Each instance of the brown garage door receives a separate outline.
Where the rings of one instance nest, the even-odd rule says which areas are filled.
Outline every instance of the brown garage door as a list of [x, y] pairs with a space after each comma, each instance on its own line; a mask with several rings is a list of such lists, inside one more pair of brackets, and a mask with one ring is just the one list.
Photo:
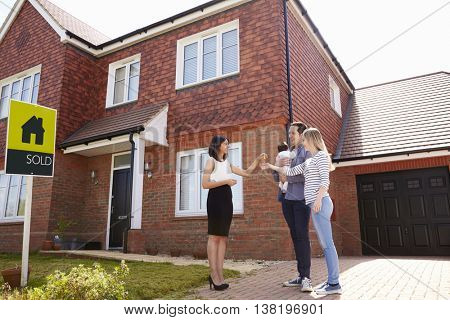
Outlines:
[[450, 255], [450, 210], [449, 171], [447, 167], [392, 172], [357, 176], [358, 196], [361, 232], [363, 243], [363, 254], [406, 255]]

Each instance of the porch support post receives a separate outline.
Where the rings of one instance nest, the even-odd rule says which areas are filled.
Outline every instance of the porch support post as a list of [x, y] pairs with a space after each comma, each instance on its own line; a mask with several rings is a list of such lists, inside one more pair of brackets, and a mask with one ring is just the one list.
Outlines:
[[134, 164], [133, 169], [134, 169], [133, 176], [133, 186], [131, 204], [132, 204], [131, 219], [131, 229], [141, 229], [142, 221], [142, 214], [143, 192], [144, 166], [145, 145], [145, 141], [139, 134], [135, 134], [133, 137], [135, 144]]

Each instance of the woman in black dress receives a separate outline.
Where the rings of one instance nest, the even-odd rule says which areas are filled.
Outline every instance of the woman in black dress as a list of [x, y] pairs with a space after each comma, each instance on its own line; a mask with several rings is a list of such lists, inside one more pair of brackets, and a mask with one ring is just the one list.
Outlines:
[[238, 182], [230, 177], [232, 173], [244, 177], [249, 177], [254, 170], [259, 164], [260, 160], [265, 159], [266, 155], [262, 154], [254, 161], [250, 167], [246, 170], [233, 166], [227, 159], [229, 141], [226, 137], [220, 136], [214, 136], [209, 147], [209, 153], [210, 157], [206, 163], [202, 180], [202, 188], [209, 189], [207, 201], [208, 225], [208, 240], [207, 249], [208, 257], [211, 273], [209, 277], [210, 287], [216, 290], [225, 290], [230, 286], [224, 282], [223, 271], [223, 266], [229, 231], [233, 215], [232, 191], [231, 188]]

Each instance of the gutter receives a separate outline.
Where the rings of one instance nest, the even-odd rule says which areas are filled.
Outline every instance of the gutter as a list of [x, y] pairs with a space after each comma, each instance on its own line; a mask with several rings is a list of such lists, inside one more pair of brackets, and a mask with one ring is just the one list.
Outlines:
[[284, 0], [283, 8], [284, 12], [284, 18], [285, 40], [286, 63], [287, 87], [288, 85], [287, 91], [288, 95], [289, 111], [288, 109], [289, 115], [289, 122], [286, 126], [286, 132], [288, 144], [290, 145], [289, 136], [288, 132], [290, 124], [293, 123], [292, 97], [291, 73], [290, 58], [289, 34], [288, 25], [288, 15], [287, 2], [288, 0]]
[[440, 148], [435, 148], [424, 150], [420, 150], [405, 152], [400, 152], [385, 154], [381, 154], [370, 156], [365, 156], [349, 158], [339, 159], [333, 159], [333, 161], [332, 162], [337, 164], [345, 162], [355, 161], [360, 160], [373, 160], [379, 158], [397, 156], [402, 156], [400, 155], [408, 156], [420, 153], [429, 153], [437, 151], [443, 151], [447, 150], [450, 154], [450, 148], [448, 147], [442, 147]]
[[97, 141], [106, 139], [110, 140], [115, 137], [130, 133], [139, 133], [145, 130], [144, 126], [141, 125], [136, 127], [129, 129], [131, 128], [116, 131], [114, 132], [103, 134], [92, 137], [87, 138], [73, 141], [66, 142], [62, 142], [59, 146], [60, 149], [66, 149], [69, 147], [84, 144], [88, 145], [89, 143]]

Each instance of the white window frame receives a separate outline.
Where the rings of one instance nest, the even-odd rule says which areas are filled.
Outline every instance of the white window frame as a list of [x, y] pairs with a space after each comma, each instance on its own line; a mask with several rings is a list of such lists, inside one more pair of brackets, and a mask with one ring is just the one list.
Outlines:
[[[24, 79], [31, 77], [30, 90], [29, 96], [27, 100], [22, 100], [25, 102], [31, 103], [32, 102], [34, 83], [34, 79], [35, 75], [39, 73], [40, 75], [39, 88], [40, 88], [42, 80], [41, 65], [38, 65], [7, 78], [0, 80], [0, 96], [3, 87], [9, 85], [8, 100], [12, 99], [11, 98], [12, 84], [20, 80], [19, 89], [19, 96], [18, 100], [22, 101], [21, 97], [23, 88]], [[0, 117], [0, 119], [4, 119], [8, 117], [9, 113], [9, 109], [4, 117]], [[39, 91], [38, 89], [36, 100], [37, 103], [39, 96]]]
[[[130, 69], [130, 65], [139, 62], [140, 66], [139, 70], [141, 70], [141, 54], [137, 54], [115, 62], [109, 65], [108, 76], [107, 92], [106, 101], [106, 108], [110, 108], [126, 104], [137, 101], [139, 97], [139, 89], [141, 78], [141, 71], [139, 71], [139, 80], [137, 96], [135, 99], [128, 100], [128, 94]], [[126, 67], [124, 91], [124, 101], [119, 103], [114, 104], [114, 94], [115, 80], [116, 70], [123, 67]]]
[[341, 117], [342, 117], [341, 101], [340, 96], [340, 89], [339, 87], [334, 80], [330, 74], [329, 79], [330, 100], [330, 102], [331, 106], [336, 113]]
[[[201, 160], [201, 154], [208, 153], [208, 148], [202, 148], [200, 149], [196, 149], [178, 152], [176, 162], [176, 200], [175, 217], [200, 217], [207, 216], [207, 208], [200, 209], [201, 193], [200, 194], [202, 173], [203, 168], [200, 168]], [[190, 210], [179, 210], [180, 200], [180, 181], [181, 175], [180, 171], [181, 167], [181, 158], [187, 156], [191, 156], [194, 155], [195, 187], [195, 200], [194, 208]], [[234, 192], [232, 197], [239, 196], [242, 202], [240, 204], [240, 208], [234, 208], [233, 214], [236, 215], [243, 214], [244, 210], [243, 185], [242, 186], [243, 181], [242, 177], [234, 174], [233, 173], [232, 178], [237, 180], [237, 184], [242, 185], [239, 190], [240, 194], [236, 195]], [[233, 166], [242, 167], [242, 142], [238, 142], [229, 144], [229, 149], [238, 149], [238, 155], [239, 159], [238, 163], [232, 163]]]
[[[176, 74], [176, 90], [182, 89], [228, 77], [236, 75], [240, 73], [240, 56], [239, 19], [227, 23], [190, 36], [177, 41], [177, 51]], [[225, 74], [222, 74], [222, 35], [227, 32], [237, 29], [237, 48], [238, 52], [237, 59], [237, 71]], [[203, 40], [213, 37], [213, 36], [217, 36], [216, 43], [216, 76], [205, 80], [203, 80]], [[196, 82], [184, 85], [183, 81], [184, 77], [184, 50], [185, 46], [193, 44], [193, 43], [197, 43], [197, 80]]]
[[[7, 183], [6, 190], [8, 194], [5, 195], [5, 201], [4, 203], [0, 203], [0, 224], [4, 223], [19, 222], [23, 222], [24, 220], [24, 216], [18, 216], [19, 202], [22, 185], [22, 179], [27, 177], [20, 176], [19, 190], [18, 191], [15, 207], [15, 214], [17, 215], [10, 217], [6, 217], [6, 207], [9, 195], [10, 182], [12, 177], [13, 176], [7, 175], [6, 175], [9, 179]], [[5, 171], [4, 170], [0, 170], [0, 175], [5, 175]]]

